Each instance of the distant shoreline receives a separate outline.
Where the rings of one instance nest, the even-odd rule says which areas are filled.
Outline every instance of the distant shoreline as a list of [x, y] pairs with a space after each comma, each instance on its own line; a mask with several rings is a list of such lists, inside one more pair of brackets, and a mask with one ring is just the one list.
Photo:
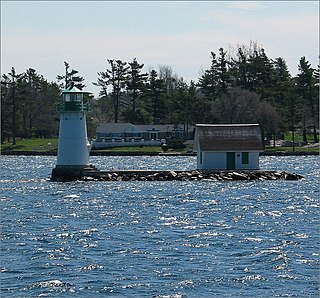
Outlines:
[[[196, 156], [196, 153], [181, 153], [177, 152], [173, 153], [143, 152], [115, 152], [95, 151], [91, 151], [89, 156]], [[31, 156], [56, 156], [57, 152], [33, 151], [1, 151], [0, 155], [13, 156], [24, 156], [22, 155]], [[311, 156], [319, 155], [319, 152], [312, 151], [308, 152], [301, 151], [289, 152], [282, 152], [261, 152], [259, 156], [302, 156], [313, 155]]]

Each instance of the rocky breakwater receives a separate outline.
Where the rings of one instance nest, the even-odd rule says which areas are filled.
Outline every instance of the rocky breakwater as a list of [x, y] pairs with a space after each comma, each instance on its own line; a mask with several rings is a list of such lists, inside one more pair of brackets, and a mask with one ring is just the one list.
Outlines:
[[141, 170], [133, 171], [120, 170], [118, 171], [95, 171], [85, 172], [81, 180], [90, 181], [88, 180], [105, 181], [237, 181], [241, 180], [243, 181], [266, 180], [299, 180], [305, 177], [295, 173], [290, 173], [283, 171], [265, 171], [261, 170], [253, 171], [202, 171], [198, 170], [188, 171], [145, 171]]

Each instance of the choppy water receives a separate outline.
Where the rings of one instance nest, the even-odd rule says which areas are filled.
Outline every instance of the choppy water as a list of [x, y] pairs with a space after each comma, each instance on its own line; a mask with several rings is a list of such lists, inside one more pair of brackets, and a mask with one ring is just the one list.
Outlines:
[[[55, 157], [16, 157], [1, 156], [1, 297], [315, 297], [319, 295], [319, 200], [318, 179], [319, 157], [261, 157], [261, 168], [285, 170], [305, 175], [305, 180], [297, 181], [209, 182], [205, 181], [145, 182], [140, 181], [124, 182], [78, 182], [60, 183], [47, 181], [55, 162]], [[196, 161], [194, 157], [92, 157], [90, 161], [101, 169], [194, 169]]]

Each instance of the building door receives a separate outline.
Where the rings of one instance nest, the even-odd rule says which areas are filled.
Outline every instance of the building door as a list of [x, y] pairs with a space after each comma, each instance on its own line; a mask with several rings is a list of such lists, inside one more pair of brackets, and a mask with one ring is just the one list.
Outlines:
[[234, 170], [235, 168], [235, 152], [229, 152], [225, 153], [227, 154], [227, 170]]
[[150, 133], [150, 139], [156, 140], [157, 138], [157, 133]]

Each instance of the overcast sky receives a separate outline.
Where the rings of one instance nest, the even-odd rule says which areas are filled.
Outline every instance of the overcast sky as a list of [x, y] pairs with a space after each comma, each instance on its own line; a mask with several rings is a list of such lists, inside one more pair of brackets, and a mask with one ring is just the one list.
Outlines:
[[319, 63], [319, 1], [313, 1], [158, 1], [9, 1], [1, 0], [1, 74], [10, 72], [12, 66], [20, 73], [31, 67], [50, 81], [55, 81], [57, 75], [64, 73], [64, 61], [69, 62], [71, 68], [78, 70], [80, 75], [85, 77], [86, 89], [98, 94], [98, 87], [93, 87], [92, 82], [97, 80], [97, 71], [104, 71], [109, 66], [105, 59], [118, 59], [130, 62], [135, 58], [145, 65], [144, 71], [149, 71], [151, 67], [157, 69], [159, 65], [171, 66], [173, 72], [184, 78], [188, 83], [192, 80], [197, 81], [202, 69], [210, 68], [210, 51], [217, 52], [221, 46], [226, 50], [236, 49], [239, 44], [249, 45], [251, 40], [264, 48], [270, 60], [281, 57], [285, 59], [292, 75], [297, 75], [299, 59], [304, 55], [315, 69]]

